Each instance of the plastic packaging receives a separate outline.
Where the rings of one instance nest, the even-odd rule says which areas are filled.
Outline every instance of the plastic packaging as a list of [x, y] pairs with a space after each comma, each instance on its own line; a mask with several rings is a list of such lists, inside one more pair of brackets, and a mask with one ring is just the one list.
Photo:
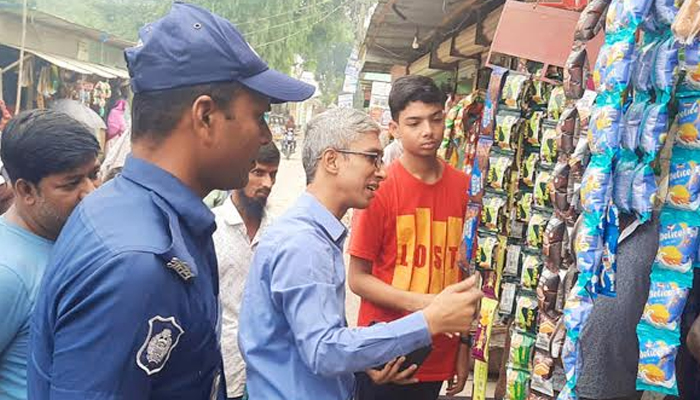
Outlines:
[[512, 315], [514, 311], [517, 289], [517, 284], [513, 282], [504, 282], [502, 285], [502, 289], [500, 298], [499, 313], [503, 315]]
[[532, 380], [530, 389], [550, 396], [554, 396], [554, 386], [552, 381], [554, 366], [554, 360], [547, 352], [537, 351], [534, 356]]
[[534, 146], [540, 146], [541, 128], [543, 119], [545, 113], [542, 111], [535, 111], [529, 119], [526, 131], [526, 142]]
[[624, 0], [613, 0], [608, 10], [606, 18], [606, 34], [609, 35], [623, 31], [631, 28], [635, 28], [640, 24], [651, 8], [652, 0], [640, 0], [636, 1]]
[[542, 269], [542, 262], [539, 256], [525, 253], [522, 258], [523, 262], [522, 267], [520, 284], [522, 288], [530, 290], [536, 290]]
[[668, 26], [672, 25], [676, 17], [679, 12], [678, 1], [676, 0], [654, 0], [654, 7], [655, 15], [660, 23], [664, 25]]
[[522, 180], [525, 185], [529, 187], [534, 187], [537, 169], [536, 170], [540, 157], [539, 153], [534, 152], [529, 154], [524, 157], [522, 173]]
[[500, 67], [494, 67], [490, 78], [489, 85], [485, 101], [483, 115], [481, 122], [481, 135], [485, 137], [492, 137], [495, 129], [495, 124], [494, 124], [499, 102], [501, 97], [503, 82], [508, 72], [507, 69]]
[[473, 339], [472, 350], [472, 356], [477, 360], [487, 362], [488, 345], [490, 341], [490, 336], [498, 301], [490, 298], [483, 298], [481, 302], [479, 321]]
[[579, 46], [581, 47], [573, 50], [568, 57], [564, 71], [564, 81], [563, 83], [566, 97], [570, 99], [580, 99], [583, 95], [585, 90], [587, 65], [587, 52], [584, 46]]
[[678, 272], [682, 274], [687, 274], [691, 272], [695, 255], [697, 251], [697, 244], [699, 228], [690, 226], [686, 223], [681, 222], [668, 224], [662, 223], [659, 238], [659, 247], [655, 261], [655, 267], [659, 267], [660, 269]]
[[634, 102], [626, 111], [623, 118], [623, 126], [621, 130], [620, 148], [631, 151], [635, 151], [639, 145], [640, 126], [643, 118], [646, 105], [644, 102]]
[[510, 176], [511, 166], [514, 158], [508, 156], [492, 155], [490, 159], [487, 181], [489, 187], [497, 191], [504, 192], [508, 189], [507, 187]]
[[582, 180], [581, 193], [581, 204], [585, 212], [592, 213], [601, 213], [605, 210], [612, 195], [611, 186], [612, 177], [610, 164], [604, 159], [598, 158], [593, 158], [585, 172]]
[[528, 76], [515, 73], [510, 73], [507, 77], [503, 89], [501, 99], [506, 106], [513, 109], [522, 108], [523, 95], [528, 86]]
[[557, 85], [552, 91], [548, 105], [547, 112], [548, 118], [552, 120], [558, 120], [564, 108], [566, 100], [565, 92], [563, 87]]
[[594, 155], [606, 155], [610, 156], [616, 152], [620, 144], [620, 126], [622, 114], [620, 109], [613, 105], [603, 105], [595, 108], [592, 114], [589, 126], [588, 135], [588, 143], [590, 151]]
[[499, 232], [505, 210], [504, 209], [506, 202], [506, 198], [499, 196], [494, 196], [492, 197], [488, 197], [484, 199], [481, 219], [482, 225], [484, 228], [492, 232]]
[[497, 123], [495, 137], [495, 142], [501, 149], [510, 150], [516, 150], [518, 139], [518, 134], [520, 119], [518, 115], [510, 114], [499, 114], [497, 117]]
[[535, 211], [532, 215], [530, 220], [528, 224], [526, 236], [526, 243], [530, 248], [535, 249], [541, 249], [543, 244], [543, 238], [545, 229], [548, 222], [549, 218], [542, 214]]
[[526, 400], [530, 379], [530, 375], [528, 372], [510, 368], [507, 369], [506, 388], [506, 394], [503, 400]]
[[594, 83], [599, 94], [606, 92], [613, 93], [622, 92], [627, 86], [631, 77], [632, 66], [634, 59], [634, 35], [624, 35], [619, 38], [619, 40], [606, 43], [601, 49], [595, 67], [593, 74]]
[[550, 183], [552, 180], [552, 175], [550, 171], [543, 169], [538, 172], [535, 182], [534, 189], [534, 205], [541, 207], [551, 207], [551, 188]]
[[578, 20], [574, 36], [574, 40], [579, 41], [588, 41], [594, 38], [602, 28], [604, 24], [606, 12], [610, 3], [610, 0], [592, 0], [581, 13]]
[[637, 378], [637, 390], [648, 390], [673, 395], [678, 395], [678, 390], [676, 380], [675, 362], [679, 344], [678, 338], [671, 333], [656, 330], [642, 324], [638, 326], [637, 331], [640, 347], [639, 364]]
[[513, 331], [511, 338], [511, 344], [509, 352], [509, 358], [508, 362], [511, 368], [518, 369], [529, 372], [531, 369], [530, 365], [535, 349], [535, 338], [529, 335], [517, 331]]
[[649, 164], [639, 164], [636, 169], [633, 181], [632, 200], [632, 209], [638, 216], [642, 223], [648, 221], [651, 217], [658, 188], [656, 182], [653, 170]]
[[481, 207], [479, 204], [469, 203], [465, 215], [465, 221], [463, 231], [463, 236], [461, 244], [461, 256], [458, 260], [458, 264], [463, 271], [470, 277], [473, 273], [470, 266], [473, 265], [472, 260], [474, 256], [474, 250], [477, 244], [477, 232], [481, 211]]
[[619, 210], [613, 204], [607, 209], [606, 222], [604, 228], [604, 246], [603, 248], [601, 270], [597, 280], [594, 280], [594, 293], [612, 297], [616, 296], [617, 291], [616, 286], [616, 281], [617, 265], [616, 258], [618, 242], [620, 234]]
[[[683, 84], [679, 90], [680, 95], [686, 95], [689, 91], [691, 95], [696, 96], [700, 90], [700, 38], [696, 38], [694, 40], [684, 46], [679, 53], [681, 62], [681, 68], [686, 71], [685, 79], [684, 79]], [[698, 0], [694, 1], [698, 4]], [[698, 14], [698, 18], [700, 18], [700, 14]]]
[[644, 93], [648, 96], [650, 92], [654, 90], [652, 74], [655, 64], [654, 62], [658, 45], [658, 42], [650, 41], [642, 46], [640, 50], [637, 54], [632, 81], [634, 88], [637, 93]]
[[652, 161], [656, 156], [663, 145], [668, 132], [669, 122], [668, 108], [666, 104], [650, 104], [645, 108], [641, 123], [639, 135], [639, 149], [644, 155], [647, 162]]
[[[670, 36], [660, 44], [656, 52], [655, 65], [652, 75], [656, 89], [664, 94], [666, 99], [670, 99], [670, 94], [674, 88], [678, 77], [679, 55], [680, 44], [676, 41], [674, 37]], [[657, 0], [655, 4], [666, 2], [673, 2], [676, 0]]]
[[545, 124], [543, 128], [542, 141], [540, 151], [540, 162], [547, 164], [552, 164], [556, 162], [557, 158], [557, 132], [556, 125]]
[[679, 10], [675, 20], [672, 25], [672, 30], [677, 40], [683, 44], [689, 44], [697, 37], [700, 32], [700, 1], [696, 0], [685, 0]]
[[695, 98], [685, 98], [679, 99], [679, 107], [677, 116], [676, 131], [676, 144], [681, 147], [700, 150], [700, 97]]
[[560, 275], [546, 268], [542, 270], [542, 272], [536, 290], [540, 314], [545, 314], [554, 315], [556, 306], [556, 298], [561, 280]]
[[496, 258], [496, 254], [498, 247], [498, 240], [494, 235], [485, 235], [478, 237], [477, 266], [483, 269], [488, 269], [492, 270], [495, 269]]
[[516, 301], [516, 305], [515, 324], [516, 328], [523, 332], [535, 334], [537, 330], [537, 315], [538, 311], [536, 298], [528, 295], [519, 295]]
[[671, 207], [678, 209], [692, 211], [697, 211], [700, 207], [700, 163], [697, 161], [698, 157], [694, 155], [691, 151], [676, 149], [670, 165], [669, 178], [669, 187], [667, 199], [667, 204]]
[[613, 200], [615, 205], [624, 213], [632, 213], [633, 209], [632, 204], [633, 185], [638, 159], [636, 154], [632, 151], [627, 150], [623, 150], [619, 153], [619, 157], [615, 162], [613, 178]]
[[680, 319], [684, 309], [689, 290], [680, 286], [675, 282], [667, 280], [662, 273], [653, 273], [648, 299], [644, 308], [641, 321], [650, 325], [658, 329], [673, 331], [680, 333]]

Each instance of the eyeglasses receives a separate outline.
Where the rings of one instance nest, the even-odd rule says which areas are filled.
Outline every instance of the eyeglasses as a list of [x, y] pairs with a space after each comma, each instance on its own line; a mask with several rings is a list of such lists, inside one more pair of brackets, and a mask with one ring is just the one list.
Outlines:
[[372, 162], [377, 170], [381, 169], [384, 165], [383, 160], [383, 154], [380, 152], [368, 152], [360, 151], [346, 150], [340, 149], [336, 151], [342, 154], [360, 155], [365, 157]]

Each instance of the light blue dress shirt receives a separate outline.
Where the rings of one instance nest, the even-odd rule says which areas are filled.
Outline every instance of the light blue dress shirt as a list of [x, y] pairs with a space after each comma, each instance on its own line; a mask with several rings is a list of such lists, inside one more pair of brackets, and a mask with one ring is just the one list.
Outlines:
[[346, 400], [351, 398], [354, 385], [354, 373], [379, 365], [431, 343], [431, 337], [422, 311], [389, 323], [382, 323], [366, 328], [348, 328], [345, 316], [345, 269], [343, 257], [343, 245], [347, 232], [341, 222], [310, 194], [303, 194], [293, 208], [275, 222], [262, 237], [251, 266], [245, 290], [240, 318], [239, 345], [247, 365], [247, 387], [251, 399], [281, 400], [286, 399], [329, 399]]
[[0, 216], [0, 400], [27, 400], [27, 360], [29, 348], [30, 322], [40, 283], [48, 262], [53, 243], [9, 222]]

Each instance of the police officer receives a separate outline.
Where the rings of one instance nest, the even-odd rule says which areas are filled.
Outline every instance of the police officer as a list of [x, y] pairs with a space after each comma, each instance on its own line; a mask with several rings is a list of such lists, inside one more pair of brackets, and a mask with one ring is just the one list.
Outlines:
[[135, 95], [133, 103], [132, 154], [126, 161], [122, 174], [88, 197], [73, 213], [57, 242], [40, 291], [33, 320], [29, 374], [29, 399], [200, 399], [223, 398], [222, 365], [219, 343], [220, 314], [217, 265], [211, 236], [215, 229], [214, 216], [201, 200], [210, 190], [243, 188], [260, 145], [270, 141], [270, 133], [264, 118], [271, 102], [302, 101], [313, 95], [314, 88], [268, 68], [231, 23], [196, 6], [175, 3], [167, 16], [141, 29], [138, 46], [125, 50]]

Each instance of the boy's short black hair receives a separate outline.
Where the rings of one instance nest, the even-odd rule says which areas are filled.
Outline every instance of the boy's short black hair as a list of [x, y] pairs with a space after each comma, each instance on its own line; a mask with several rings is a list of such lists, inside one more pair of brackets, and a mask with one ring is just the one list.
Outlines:
[[436, 104], [442, 107], [446, 100], [446, 96], [444, 92], [439, 89], [431, 78], [417, 75], [410, 75], [399, 78], [393, 83], [389, 98], [389, 105], [392, 117], [394, 121], [398, 121], [400, 113], [407, 108], [410, 103], [418, 101], [428, 104]]
[[224, 82], [190, 86], [158, 91], [135, 93], [132, 104], [132, 141], [148, 137], [156, 142], [163, 140], [176, 128], [186, 110], [190, 108], [197, 98], [204, 95], [208, 95], [221, 107], [228, 107], [240, 88], [240, 84], [233, 82]]
[[2, 134], [0, 149], [0, 154], [7, 174], [13, 183], [20, 179], [27, 181], [36, 185], [43, 179], [48, 176], [73, 170], [97, 158], [100, 151], [99, 143], [90, 128], [65, 113], [49, 110], [32, 110], [20, 113], [9, 121]]
[[281, 159], [281, 155], [275, 143], [271, 141], [271, 142], [261, 147], [256, 158], [256, 162], [260, 164], [269, 165], [279, 165]]

